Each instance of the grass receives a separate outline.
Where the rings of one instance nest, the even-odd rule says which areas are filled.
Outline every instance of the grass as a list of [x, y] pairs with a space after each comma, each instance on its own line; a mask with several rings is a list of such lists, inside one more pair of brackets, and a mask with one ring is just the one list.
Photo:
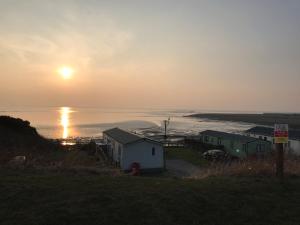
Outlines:
[[202, 157], [202, 153], [196, 150], [190, 148], [186, 148], [180, 147], [178, 148], [166, 148], [166, 158], [169, 159], [181, 159], [191, 163], [197, 166], [200, 166], [207, 165], [208, 162]]
[[158, 178], [132, 177], [122, 176], [118, 177], [87, 175], [74, 175], [32, 171], [14, 171], [1, 169], [0, 174], [1, 178], [0, 185], [0, 225], [14, 225], [63, 225], [67, 224], [78, 225], [86, 224], [91, 225], [97, 224], [114, 225], [126, 224], [139, 225], [174, 225], [197, 224], [210, 225], [227, 224], [234, 225], [238, 224], [249, 225], [268, 225], [272, 224], [281, 225], [298, 225], [300, 220], [300, 178], [289, 178], [283, 186], [273, 178], [244, 178], [212, 177], [201, 180], [187, 180]]
[[[249, 177], [250, 176], [255, 177], [259, 176], [266, 177], [274, 177], [276, 172], [276, 164], [274, 158], [267, 158], [263, 160], [248, 159], [250, 160], [237, 161], [230, 163], [219, 162], [211, 163], [209, 167], [203, 168], [199, 174], [194, 174], [193, 178], [201, 178], [211, 176], [245, 176]], [[286, 177], [300, 177], [300, 161], [298, 158], [292, 159], [287, 157], [284, 162], [284, 173]]]

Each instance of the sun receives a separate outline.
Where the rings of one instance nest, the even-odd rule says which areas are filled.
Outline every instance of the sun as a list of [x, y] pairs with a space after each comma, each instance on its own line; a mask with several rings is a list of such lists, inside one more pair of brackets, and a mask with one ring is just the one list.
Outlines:
[[62, 67], [58, 69], [58, 73], [62, 76], [63, 79], [70, 79], [72, 76], [74, 72], [74, 71], [71, 67], [65, 66], [63, 67]]

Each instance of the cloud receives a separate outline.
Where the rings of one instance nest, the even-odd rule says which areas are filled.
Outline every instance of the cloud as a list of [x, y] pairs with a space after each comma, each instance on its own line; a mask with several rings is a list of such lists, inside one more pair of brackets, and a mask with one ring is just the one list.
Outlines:
[[[81, 67], [96, 66], [100, 64], [111, 60], [118, 55], [129, 49], [134, 38], [134, 34], [127, 29], [118, 27], [117, 23], [107, 16], [92, 13], [87, 16], [81, 12], [76, 11], [71, 13], [62, 11], [60, 14], [60, 21], [49, 18], [40, 22], [34, 21], [34, 17], [25, 18], [26, 22], [10, 20], [9, 15], [6, 15], [7, 19], [0, 22], [0, 26], [6, 28], [12, 26], [9, 33], [4, 28], [0, 32], [0, 53], [3, 59], [6, 58], [31, 67], [39, 67], [64, 63], [69, 63], [77, 65]], [[26, 24], [30, 25], [27, 29], [23, 29]], [[19, 16], [23, 16], [21, 11]]]

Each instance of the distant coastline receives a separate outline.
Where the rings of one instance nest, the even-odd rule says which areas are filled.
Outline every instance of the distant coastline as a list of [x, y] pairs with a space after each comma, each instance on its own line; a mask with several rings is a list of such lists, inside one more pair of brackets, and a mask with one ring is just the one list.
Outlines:
[[247, 114], [225, 113], [196, 113], [198, 114], [193, 114], [186, 116], [189, 117], [207, 119], [213, 120], [222, 121], [241, 122], [250, 123], [267, 126], [274, 126], [275, 123], [289, 124], [289, 127], [295, 129], [300, 129], [300, 114], [294, 114], [296, 113], [291, 114], [283, 113], [271, 113], [251, 114]]

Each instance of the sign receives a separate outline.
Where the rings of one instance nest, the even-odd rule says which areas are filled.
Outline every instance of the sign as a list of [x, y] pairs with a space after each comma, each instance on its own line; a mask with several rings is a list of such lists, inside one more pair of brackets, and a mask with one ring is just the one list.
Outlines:
[[288, 143], [288, 124], [275, 124], [274, 129], [274, 139], [276, 140], [274, 140], [276, 144], [281, 144]]

